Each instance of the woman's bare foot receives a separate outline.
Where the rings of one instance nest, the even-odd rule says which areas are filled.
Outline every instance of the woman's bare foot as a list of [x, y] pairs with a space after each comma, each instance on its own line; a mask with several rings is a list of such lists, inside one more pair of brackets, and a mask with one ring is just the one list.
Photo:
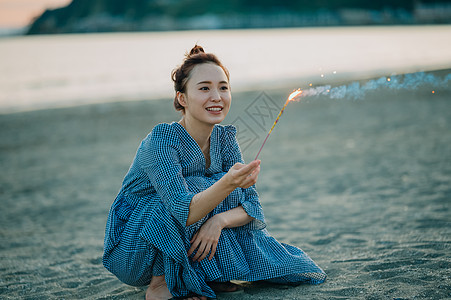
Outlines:
[[[172, 296], [166, 284], [164, 275], [160, 276], [156, 276], [152, 277], [151, 283], [146, 291], [146, 300], [167, 300], [172, 298]], [[196, 296], [196, 297], [185, 298], [188, 300], [207, 300], [207, 298], [203, 296], [201, 297]]]
[[153, 276], [150, 284], [146, 292], [146, 300], [167, 300], [171, 298], [172, 298], [172, 296], [166, 284], [164, 275], [160, 276]]

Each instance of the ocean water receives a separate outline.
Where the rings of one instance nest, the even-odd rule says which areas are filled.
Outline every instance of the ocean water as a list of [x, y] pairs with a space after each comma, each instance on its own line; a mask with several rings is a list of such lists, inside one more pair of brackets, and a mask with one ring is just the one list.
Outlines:
[[93, 103], [165, 98], [172, 98], [173, 90], [170, 74], [172, 69], [182, 62], [184, 53], [198, 42], [205, 50], [217, 54], [230, 71], [232, 91], [259, 90], [290, 86], [294, 88], [305, 87], [309, 82], [319, 86], [333, 82], [349, 81], [381, 76], [390, 76], [402, 73], [451, 68], [451, 26], [442, 26], [301, 28], [297, 29], [198, 31], [143, 33], [122, 33], [79, 35], [57, 35], [12, 37], [0, 39], [0, 113], [79, 105]]

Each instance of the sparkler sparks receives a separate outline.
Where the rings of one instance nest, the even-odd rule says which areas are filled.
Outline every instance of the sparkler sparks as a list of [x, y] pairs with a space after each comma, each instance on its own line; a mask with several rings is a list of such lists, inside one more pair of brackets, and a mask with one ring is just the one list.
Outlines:
[[432, 85], [430, 92], [432, 95], [436, 96], [441, 93], [440, 87], [448, 87], [451, 80], [451, 74], [446, 75], [444, 78], [434, 76], [434, 75], [422, 72], [403, 75], [394, 75], [386, 77], [382, 77], [370, 80], [363, 84], [359, 82], [354, 82], [344, 85], [332, 87], [331, 85], [326, 85], [314, 87], [312, 82], [308, 84], [308, 88], [304, 90], [299, 89], [294, 91], [289, 95], [285, 104], [281, 110], [259, 150], [255, 158], [257, 159], [268, 138], [281, 116], [289, 102], [297, 100], [301, 97], [326, 96], [331, 99], [341, 99], [345, 98], [354, 100], [363, 98], [366, 92], [374, 91], [380, 88], [389, 88], [395, 90], [409, 90], [418, 89], [421, 83], [425, 84]]

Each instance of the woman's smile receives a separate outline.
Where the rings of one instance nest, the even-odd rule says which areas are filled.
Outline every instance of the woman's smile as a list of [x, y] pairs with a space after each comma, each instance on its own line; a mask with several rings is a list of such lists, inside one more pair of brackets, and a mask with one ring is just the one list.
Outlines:
[[206, 108], [206, 109], [209, 113], [216, 114], [221, 114], [223, 109], [223, 106], [222, 106], [214, 105], [216, 106], [211, 106]]

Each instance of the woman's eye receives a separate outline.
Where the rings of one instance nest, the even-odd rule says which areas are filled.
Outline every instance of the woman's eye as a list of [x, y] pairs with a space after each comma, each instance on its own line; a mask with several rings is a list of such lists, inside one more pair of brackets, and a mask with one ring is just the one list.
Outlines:
[[201, 87], [200, 90], [204, 90], [205, 91], [209, 89], [208, 87]]
[[221, 90], [228, 90], [228, 86], [223, 86], [222, 85]]

